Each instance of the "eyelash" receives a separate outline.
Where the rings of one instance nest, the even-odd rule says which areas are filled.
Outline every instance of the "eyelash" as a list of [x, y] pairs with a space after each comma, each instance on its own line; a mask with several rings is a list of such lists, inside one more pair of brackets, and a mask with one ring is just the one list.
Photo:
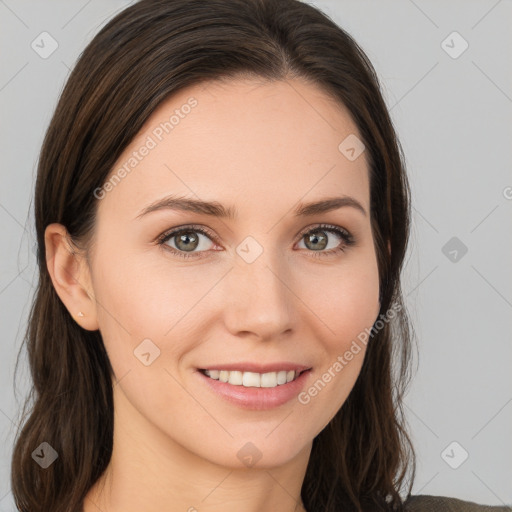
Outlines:
[[[181, 233], [188, 232], [198, 232], [210, 238], [213, 242], [217, 242], [215, 235], [206, 228], [194, 225], [180, 227], [164, 233], [158, 237], [156, 241], [158, 245], [178, 256], [185, 259], [196, 259], [206, 257], [197, 255], [207, 251], [201, 251], [193, 253], [188, 253], [180, 251], [168, 246], [164, 247], [167, 241]], [[322, 230], [336, 234], [343, 240], [342, 245], [336, 248], [325, 251], [308, 251], [314, 253], [313, 256], [319, 258], [331, 256], [337, 253], [343, 252], [349, 247], [355, 244], [355, 239], [351, 233], [344, 229], [334, 225], [326, 224], [321, 224], [301, 232], [299, 235], [299, 241], [307, 234], [311, 232]]]

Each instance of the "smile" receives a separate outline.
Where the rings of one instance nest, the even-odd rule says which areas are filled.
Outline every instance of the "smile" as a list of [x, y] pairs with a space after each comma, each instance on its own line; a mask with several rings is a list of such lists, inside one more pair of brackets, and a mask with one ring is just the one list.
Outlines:
[[285, 370], [274, 372], [263, 373], [221, 370], [199, 370], [205, 375], [212, 379], [216, 380], [236, 386], [272, 388], [292, 382], [303, 372], [291, 370], [287, 371]]

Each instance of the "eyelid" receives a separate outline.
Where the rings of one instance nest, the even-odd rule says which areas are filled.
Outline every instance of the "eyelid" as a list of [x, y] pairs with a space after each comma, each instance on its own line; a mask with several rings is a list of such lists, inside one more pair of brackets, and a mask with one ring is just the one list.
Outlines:
[[[334, 232], [337, 236], [341, 237], [343, 241], [340, 247], [326, 251], [309, 251], [315, 257], [329, 256], [338, 251], [343, 251], [356, 243], [356, 239], [351, 232], [341, 226], [324, 223], [317, 223], [306, 227], [299, 231], [295, 238], [299, 237], [299, 242], [305, 234], [317, 230], [325, 229], [327, 231]], [[220, 245], [218, 238], [212, 230], [203, 225], [193, 224], [188, 224], [170, 229], [158, 236], [155, 241], [160, 246], [164, 246], [166, 241], [182, 232], [188, 231], [197, 231], [212, 239], [212, 241]], [[169, 246], [168, 250], [180, 257], [189, 258], [202, 258], [207, 251], [192, 252], [188, 253], [177, 250]]]
[[346, 229], [340, 226], [324, 223], [317, 223], [307, 227], [303, 229], [297, 233], [296, 237], [303, 237], [306, 233], [319, 229], [317, 230], [323, 229], [335, 231], [340, 231], [349, 239], [354, 239], [353, 235]]
[[[160, 241], [172, 234], [176, 234], [182, 231], [191, 230], [197, 230], [209, 236], [218, 243], [218, 239], [215, 233], [204, 225], [194, 224], [187, 224], [189, 225], [180, 226], [170, 229], [159, 235], [155, 241]], [[342, 231], [348, 238], [354, 238], [352, 234], [346, 229], [340, 226], [323, 223], [318, 223], [306, 227], [299, 231], [294, 237], [300, 237], [309, 232], [316, 229], [322, 229], [322, 228]]]
[[191, 224], [170, 229], [158, 236], [155, 241], [160, 243], [167, 238], [171, 238], [171, 235], [176, 235], [181, 232], [189, 230], [192, 231], [197, 231], [209, 236], [218, 244], [218, 239], [214, 232], [205, 226], [201, 225]]

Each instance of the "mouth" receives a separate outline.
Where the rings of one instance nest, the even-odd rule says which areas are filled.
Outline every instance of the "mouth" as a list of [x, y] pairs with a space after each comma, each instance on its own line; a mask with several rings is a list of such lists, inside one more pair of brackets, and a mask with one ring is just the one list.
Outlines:
[[[292, 364], [273, 364], [266, 367], [249, 363], [233, 364], [229, 370], [225, 369], [227, 365], [221, 365], [217, 368], [198, 369], [194, 372], [206, 386], [208, 392], [213, 393], [232, 405], [246, 410], [259, 411], [270, 410], [290, 402], [307, 386], [313, 368]], [[240, 371], [240, 367], [255, 370], [268, 370], [263, 373], [251, 371]]]
[[307, 369], [287, 370], [282, 370], [263, 373], [235, 370], [209, 369], [199, 369], [197, 370], [210, 379], [237, 386], [251, 388], [274, 388], [285, 385], [298, 379], [304, 373], [312, 369], [307, 367]]

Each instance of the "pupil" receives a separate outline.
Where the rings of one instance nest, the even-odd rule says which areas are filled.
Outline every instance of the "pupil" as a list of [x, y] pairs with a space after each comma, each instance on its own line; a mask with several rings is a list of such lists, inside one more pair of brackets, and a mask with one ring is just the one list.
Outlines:
[[[191, 232], [186, 232], [188, 233], [183, 234], [178, 237], [178, 241], [177, 246], [185, 250], [192, 250], [196, 248], [197, 246], [197, 237], [192, 234], [192, 236], [191, 237]], [[186, 244], [182, 247], [180, 247], [181, 242]], [[194, 242], [195, 240], [196, 244], [194, 246]]]
[[[325, 245], [326, 240], [326, 236], [324, 235], [323, 235], [312, 234], [307, 237], [307, 241], [310, 242], [314, 242], [313, 248], [317, 248], [320, 247], [321, 249], [325, 248], [326, 244]], [[320, 244], [317, 243], [320, 242]], [[321, 243], [324, 242], [323, 244]]]

